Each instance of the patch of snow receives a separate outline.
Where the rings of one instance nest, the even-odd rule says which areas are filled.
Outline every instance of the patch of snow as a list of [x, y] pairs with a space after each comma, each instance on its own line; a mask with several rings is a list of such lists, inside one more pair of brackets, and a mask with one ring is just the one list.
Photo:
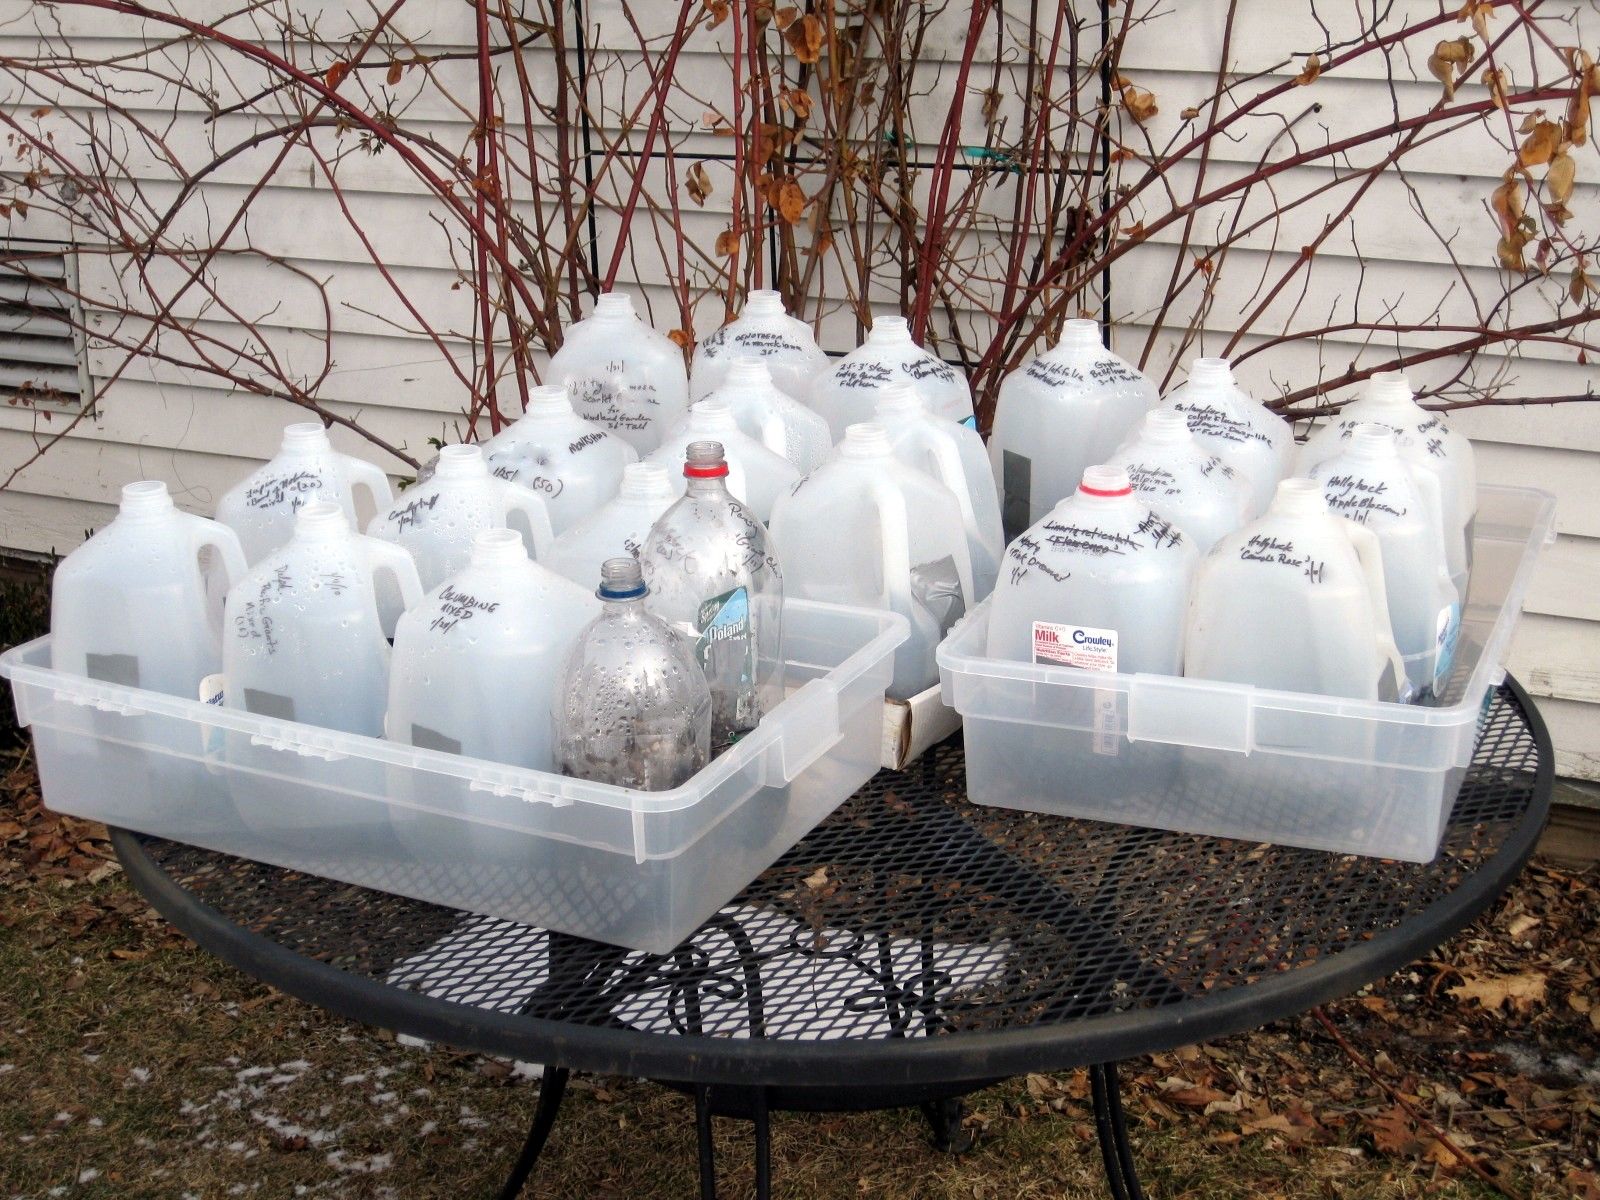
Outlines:
[[304, 1138], [309, 1145], [319, 1146], [335, 1140], [339, 1132], [305, 1127], [287, 1120], [275, 1113], [267, 1112], [257, 1109], [250, 1112], [251, 1118], [274, 1134], [285, 1139], [294, 1138]]
[[385, 1092], [376, 1093], [371, 1096], [370, 1101], [373, 1105], [390, 1103], [397, 1098], [397, 1093], [390, 1091], [383, 1091]]
[[368, 1076], [364, 1073], [356, 1073], [344, 1076], [339, 1082], [341, 1086], [350, 1086], [366, 1082]]
[[99, 1177], [100, 1173], [98, 1169], [91, 1168], [85, 1168], [79, 1172], [77, 1179], [78, 1185], [89, 1183]]
[[543, 1064], [514, 1060], [512, 1064], [512, 1077], [529, 1080], [539, 1080], [543, 1078], [544, 1070]]
[[345, 1150], [335, 1150], [327, 1153], [326, 1160], [329, 1165], [342, 1172], [356, 1174], [375, 1174], [388, 1170], [393, 1164], [393, 1155], [389, 1153], [379, 1153], [366, 1158], [350, 1157]]
[[418, 1130], [418, 1137], [426, 1137], [436, 1131], [438, 1127], [437, 1122], [430, 1120], [425, 1122]]
[[4, 1063], [0, 1063], [0, 1075], [8, 1074], [16, 1069], [16, 1065], [14, 1063], [6, 1062]]
[[403, 1046], [420, 1049], [429, 1049], [433, 1045], [430, 1041], [407, 1034], [402, 1033], [397, 1035], [397, 1043]]
[[103, 1119], [97, 1117], [93, 1117], [88, 1120], [88, 1125], [93, 1128], [99, 1128], [103, 1127], [104, 1123]]

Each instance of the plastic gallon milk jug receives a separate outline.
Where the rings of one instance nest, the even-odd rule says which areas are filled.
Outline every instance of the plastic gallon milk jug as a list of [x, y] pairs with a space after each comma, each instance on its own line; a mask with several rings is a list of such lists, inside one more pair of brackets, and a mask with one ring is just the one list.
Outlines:
[[895, 380], [908, 380], [918, 387], [933, 414], [958, 422], [973, 422], [973, 406], [970, 387], [964, 374], [912, 341], [907, 320], [901, 316], [881, 316], [874, 318], [865, 343], [816, 378], [809, 400], [810, 406], [828, 421], [834, 440], [842, 438], [848, 425], [872, 420], [878, 389]]
[[547, 506], [539, 496], [523, 486], [492, 476], [479, 445], [446, 445], [440, 452], [435, 472], [428, 479], [405, 490], [389, 509], [378, 514], [367, 527], [366, 534], [403, 546], [412, 554], [423, 588], [432, 589], [465, 567], [471, 555], [474, 536], [482, 530], [504, 528], [510, 523], [530, 537], [536, 558], [548, 553], [553, 540]]
[[624, 466], [637, 460], [638, 454], [629, 442], [578, 416], [565, 386], [545, 385], [531, 389], [527, 409], [522, 417], [483, 444], [483, 452], [494, 476], [530, 489], [545, 502], [553, 532], [558, 535], [616, 495]]
[[1252, 497], [1244, 479], [1191, 433], [1184, 413], [1163, 407], [1147, 414], [1130, 439], [1107, 459], [1108, 464], [1125, 468], [1135, 493], [1151, 507], [1178, 526], [1204, 555], [1219, 537], [1240, 527], [1246, 520]]
[[1291, 426], [1238, 386], [1226, 359], [1202, 358], [1193, 361], [1187, 382], [1166, 395], [1163, 404], [1185, 414], [1191, 433], [1247, 481], [1251, 496], [1251, 517], [1263, 512], [1272, 498], [1278, 482], [1291, 472], [1293, 437]]
[[974, 429], [930, 415], [919, 392], [908, 383], [894, 383], [880, 390], [875, 420], [887, 430], [896, 457], [905, 464], [925, 471], [949, 488], [960, 504], [971, 564], [975, 600], [982, 600], [993, 590], [1004, 546], [995, 481], [982, 440]]
[[1401, 459], [1393, 429], [1373, 422], [1355, 425], [1339, 454], [1314, 467], [1310, 476], [1320, 484], [1330, 512], [1371, 529], [1380, 544], [1390, 619], [1396, 643], [1405, 662], [1408, 680], [1419, 699], [1440, 692], [1448, 675], [1460, 630], [1461, 605], [1448, 568], [1438, 477]]
[[629, 464], [625, 469], [619, 495], [557, 538], [549, 554], [540, 559], [542, 564], [580, 586], [599, 578], [604, 561], [621, 556], [638, 558], [651, 527], [678, 497], [666, 467], [654, 462]]
[[57, 671], [194, 699], [202, 678], [221, 669], [221, 607], [203, 577], [199, 554], [209, 549], [219, 578], [229, 587], [246, 572], [245, 559], [237, 537], [227, 526], [177, 510], [163, 482], [145, 480], [124, 486], [118, 516], [60, 563], [53, 576], [51, 606], [51, 662]]
[[746, 505], [761, 523], [769, 522], [775, 500], [798, 481], [800, 473], [791, 462], [741, 431], [729, 406], [720, 399], [712, 398], [693, 405], [686, 420], [667, 436], [660, 447], [649, 455], [647, 461], [666, 467], [679, 495], [688, 489], [683, 467], [688, 447], [695, 442], [714, 441], [721, 444], [727, 468], [726, 489], [735, 499]]
[[809, 325], [785, 312], [780, 293], [771, 290], [752, 290], [739, 316], [697, 344], [690, 370], [690, 402], [701, 400], [721, 387], [731, 362], [738, 357], [758, 357], [768, 366], [773, 382], [789, 396], [804, 402], [816, 377], [827, 369], [830, 361], [817, 344]]
[[831, 431], [823, 418], [778, 388], [763, 359], [741, 354], [728, 360], [723, 382], [708, 398], [728, 405], [741, 431], [792, 463], [802, 476], [824, 461], [832, 447]]
[[601, 612], [594, 594], [529, 560], [521, 535], [513, 529], [480, 530], [471, 541], [469, 563], [405, 613], [397, 627], [390, 674], [386, 728], [390, 740], [538, 770], [554, 769], [552, 713], [560, 674], [582, 630]]
[[290, 541], [249, 570], [228, 595], [225, 613], [223, 659], [225, 706], [268, 716], [369, 736], [382, 736], [391, 651], [379, 621], [374, 572], [391, 573], [408, 610], [422, 600], [423, 591], [410, 553], [392, 543], [355, 534], [343, 510], [328, 502], [313, 502], [300, 510]]
[[578, 415], [629, 442], [641, 456], [659, 446], [662, 436], [680, 422], [688, 405], [688, 382], [681, 349], [669, 338], [655, 331], [637, 316], [629, 296], [613, 291], [600, 296], [591, 315], [566, 329], [563, 344], [550, 361], [550, 381], [568, 386]]
[[708, 762], [712, 743], [713, 697], [699, 663], [671, 626], [646, 609], [647, 589], [637, 560], [619, 557], [606, 562], [597, 592], [603, 611], [582, 631], [561, 675], [556, 692], [555, 733], [558, 770], [569, 776], [643, 790], [665, 790], [682, 785]]
[[1389, 621], [1380, 547], [1376, 536], [1365, 526], [1333, 516], [1323, 498], [1322, 485], [1311, 479], [1293, 478], [1280, 483], [1266, 514], [1222, 539], [1199, 565], [1191, 595], [1186, 626], [1184, 675], [1283, 690], [1367, 700], [1403, 699], [1406, 677]]
[[375, 464], [333, 450], [325, 427], [316, 421], [286, 425], [279, 454], [226, 493], [217, 507], [216, 518], [236, 531], [248, 562], [254, 563], [289, 540], [298, 510], [312, 501], [330, 501], [340, 506], [353, 526], [359, 520], [352, 491], [365, 489], [374, 512], [388, 508], [394, 496], [388, 477]]
[[783, 572], [764, 526], [747, 507], [731, 495], [727, 486], [728, 468], [720, 442], [696, 440], [687, 447], [681, 470], [687, 481], [686, 493], [655, 522], [640, 557], [644, 580], [650, 590], [647, 607], [683, 637], [703, 671], [712, 694], [712, 747], [718, 751], [755, 726], [781, 700], [783, 683], [782, 632]]
[[961, 506], [955, 494], [937, 479], [898, 460], [889, 432], [879, 423], [852, 424], [831, 458], [778, 501], [772, 524], [773, 539], [782, 553], [791, 596], [885, 609], [908, 618], [911, 638], [897, 649], [889, 696], [902, 700], [932, 687], [939, 680], [933, 652], [946, 633], [976, 602]]
[[1133, 490], [1126, 469], [1096, 464], [1086, 469], [1078, 490], [1009, 544], [990, 610], [987, 652], [990, 657], [1099, 672], [1180, 674], [1183, 663], [1183, 621], [1190, 583], [1199, 557], [1192, 541]]
[[1001, 488], [1005, 534], [1008, 541], [1050, 512], [1058, 502], [1074, 494], [1086, 466], [1104, 463], [1158, 398], [1156, 386], [1143, 374], [1103, 346], [1099, 324], [1091, 319], [1066, 320], [1059, 343], [1008, 375], [1002, 382], [989, 440], [990, 461]]
[[1465, 601], [1470, 571], [1477, 492], [1474, 450], [1463, 433], [1450, 429], [1441, 415], [1429, 412], [1416, 403], [1404, 373], [1384, 372], [1372, 375], [1363, 397], [1345, 406], [1335, 418], [1314, 430], [1300, 452], [1300, 469], [1303, 474], [1338, 453], [1357, 425], [1367, 421], [1385, 425], [1396, 432], [1399, 455], [1413, 465], [1425, 468], [1438, 479], [1449, 569], [1458, 594]]

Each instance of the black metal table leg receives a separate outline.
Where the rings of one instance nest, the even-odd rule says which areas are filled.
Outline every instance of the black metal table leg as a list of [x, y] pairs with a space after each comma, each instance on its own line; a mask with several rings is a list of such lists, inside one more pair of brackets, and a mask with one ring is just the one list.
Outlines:
[[512, 1172], [500, 1193], [500, 1200], [515, 1200], [520, 1194], [547, 1141], [556, 1119], [564, 1094], [569, 1075], [567, 1068], [548, 1068], [541, 1082], [539, 1097], [530, 1130]]
[[939, 1150], [954, 1155], [964, 1154], [971, 1149], [975, 1141], [974, 1134], [963, 1126], [965, 1106], [960, 1096], [926, 1102], [918, 1106], [930, 1126], [932, 1144]]
[[1116, 1064], [1097, 1064], [1090, 1069], [1097, 1133], [1110, 1191], [1115, 1200], [1144, 1200], [1144, 1194], [1138, 1180], [1121, 1101]]
[[771, 1182], [770, 1143], [770, 1123], [766, 1089], [757, 1088], [753, 1104], [753, 1118], [755, 1138], [755, 1160], [756, 1200], [770, 1200]]
[[712, 1136], [712, 1119], [709, 1086], [698, 1086], [694, 1088], [696, 1132], [697, 1136], [701, 1200], [716, 1200], [715, 1166]]

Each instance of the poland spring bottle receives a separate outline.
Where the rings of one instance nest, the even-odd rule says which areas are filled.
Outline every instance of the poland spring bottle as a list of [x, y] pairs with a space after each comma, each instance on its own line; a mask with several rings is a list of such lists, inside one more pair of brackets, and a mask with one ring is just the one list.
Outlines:
[[675, 632], [645, 608], [647, 590], [637, 560], [619, 557], [605, 562], [597, 595], [603, 603], [600, 615], [580, 633], [556, 687], [555, 736], [557, 770], [569, 777], [657, 792], [682, 785], [709, 761], [712, 698], [701, 668]]
[[733, 497], [748, 507], [759, 521], [769, 522], [774, 502], [798, 481], [801, 475], [792, 462], [742, 431], [727, 404], [715, 396], [691, 406], [687, 419], [667, 434], [659, 448], [645, 460], [666, 467], [675, 477], [676, 491], [683, 492], [688, 484], [681, 472], [688, 445], [702, 441], [716, 441], [722, 448], [727, 469], [726, 488]]
[[783, 581], [780, 566], [763, 524], [726, 488], [728, 467], [718, 441], [698, 441], [688, 445], [683, 472], [687, 482], [687, 493], [662, 515], [650, 533], [641, 556], [643, 576], [650, 589], [648, 607], [685, 639], [703, 670], [713, 698], [712, 745], [718, 751], [754, 727], [781, 700], [783, 667], [781, 636]]

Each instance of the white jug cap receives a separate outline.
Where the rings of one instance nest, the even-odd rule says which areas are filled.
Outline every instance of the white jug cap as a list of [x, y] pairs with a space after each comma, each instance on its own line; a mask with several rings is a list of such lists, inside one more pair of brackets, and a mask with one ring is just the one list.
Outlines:
[[618, 496], [633, 499], [668, 498], [673, 495], [666, 467], [658, 463], [640, 461], [624, 465]]
[[749, 292], [743, 312], [748, 314], [761, 316], [772, 315], [785, 315], [786, 311], [780, 291], [770, 289], [756, 289]]
[[1349, 452], [1366, 457], [1392, 457], [1398, 454], [1396, 431], [1390, 426], [1376, 422], [1363, 422], [1354, 426], [1349, 432]]
[[1129, 475], [1125, 467], [1103, 464], [1086, 466], [1078, 490], [1080, 494], [1100, 498], [1111, 498], [1131, 495], [1132, 489]]
[[601, 294], [597, 299], [591, 316], [611, 319], [622, 318], [630, 318], [635, 316], [635, 310], [630, 296], [623, 292], [612, 291]]
[[764, 357], [747, 349], [740, 349], [728, 358], [728, 369], [725, 378], [725, 384], [744, 386], [767, 387], [772, 385], [772, 376]]
[[926, 405], [923, 396], [914, 384], [902, 379], [889, 382], [875, 392], [875, 413], [879, 415], [908, 416], [925, 411]]
[[1193, 436], [1189, 428], [1187, 414], [1175, 408], [1161, 407], [1152, 410], [1146, 414], [1140, 434], [1142, 439], [1162, 443], [1177, 443], [1190, 441]]
[[1413, 401], [1414, 397], [1407, 376], [1402, 372], [1377, 372], [1370, 377], [1365, 394], [1367, 399], [1389, 403]]
[[285, 426], [281, 445], [284, 451], [300, 451], [324, 449], [330, 445], [327, 429], [319, 422], [297, 422]]
[[139, 515], [170, 511], [175, 507], [165, 482], [152, 480], [128, 483], [121, 490], [120, 514]]
[[293, 535], [297, 538], [317, 538], [343, 534], [349, 532], [349, 520], [343, 508], [338, 504], [328, 501], [314, 501], [302, 507], [296, 515]]
[[1058, 348], [1078, 349], [1101, 348], [1103, 344], [1100, 325], [1096, 320], [1085, 318], [1071, 318], [1064, 322], [1061, 336], [1056, 344]]
[[892, 455], [892, 445], [885, 425], [873, 421], [847, 425], [844, 437], [839, 444], [838, 451], [843, 458], [876, 458]]
[[1279, 482], [1268, 510], [1269, 512], [1293, 515], [1309, 515], [1326, 514], [1328, 511], [1322, 485], [1313, 479], [1305, 477], [1290, 477]]
[[511, 528], [503, 527], [478, 531], [472, 538], [470, 560], [473, 565], [496, 565], [527, 560], [526, 546], [520, 532]]
[[1214, 386], [1234, 383], [1234, 377], [1228, 360], [1223, 358], [1202, 357], [1194, 360], [1191, 364], [1188, 377], [1188, 383], [1204, 386]]
[[570, 414], [574, 412], [567, 387], [563, 384], [544, 384], [533, 387], [530, 391], [524, 415], [546, 417]]
[[690, 429], [696, 432], [713, 432], [724, 433], [734, 431], [737, 427], [731, 408], [726, 401], [711, 396], [690, 406], [688, 425]]
[[902, 315], [880, 315], [873, 318], [868, 335], [868, 342], [902, 343], [911, 341], [909, 321]]
[[436, 476], [442, 478], [470, 478], [487, 476], [488, 470], [481, 446], [474, 444], [451, 444], [440, 449], [437, 460]]

